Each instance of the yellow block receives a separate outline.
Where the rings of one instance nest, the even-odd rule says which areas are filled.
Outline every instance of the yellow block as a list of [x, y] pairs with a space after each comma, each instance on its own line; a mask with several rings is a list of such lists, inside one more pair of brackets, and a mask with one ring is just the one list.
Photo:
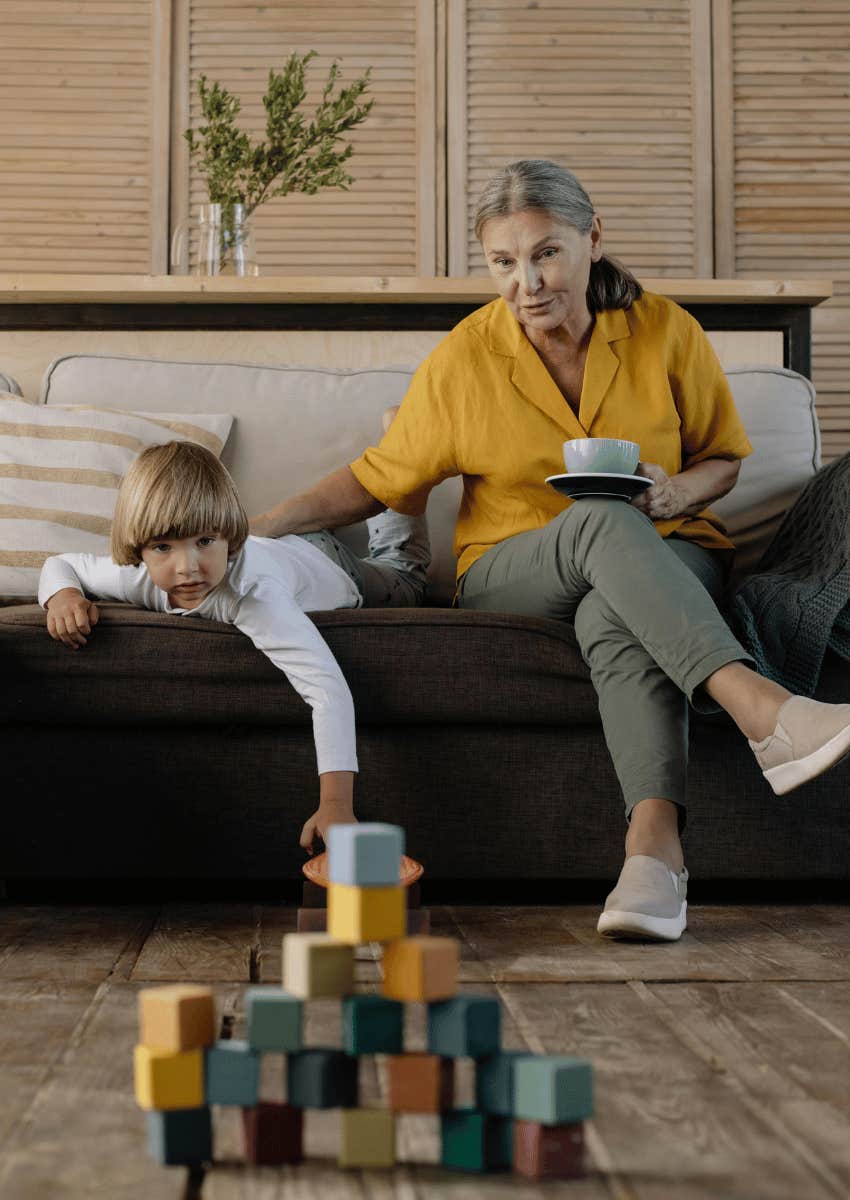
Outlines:
[[138, 1003], [141, 1044], [176, 1051], [186, 1051], [212, 1045], [216, 1039], [215, 1009], [214, 994], [210, 987], [196, 985], [171, 985], [146, 989], [139, 992]]
[[140, 1107], [147, 1110], [159, 1110], [193, 1108], [202, 1107], [205, 1102], [203, 1069], [203, 1052], [199, 1049], [183, 1052], [174, 1052], [137, 1044], [134, 1053], [135, 1094]]
[[285, 989], [293, 995], [303, 999], [319, 997], [341, 997], [354, 992], [354, 950], [351, 944], [332, 937], [327, 933], [289, 933], [284, 935], [282, 945], [283, 975], [282, 982]]
[[328, 915], [327, 930], [331, 936], [353, 944], [375, 941], [390, 941], [403, 937], [406, 930], [406, 912], [404, 890], [401, 886], [377, 887], [367, 887], [338, 883], [330, 883], [328, 889]]
[[340, 1148], [338, 1162], [340, 1167], [392, 1167], [395, 1163], [395, 1113], [384, 1109], [370, 1109], [354, 1108], [341, 1110]]
[[459, 943], [455, 938], [418, 936], [396, 940], [385, 947], [382, 960], [383, 972], [382, 991], [384, 995], [402, 1001], [426, 1001], [449, 998], [457, 994], [458, 952]]

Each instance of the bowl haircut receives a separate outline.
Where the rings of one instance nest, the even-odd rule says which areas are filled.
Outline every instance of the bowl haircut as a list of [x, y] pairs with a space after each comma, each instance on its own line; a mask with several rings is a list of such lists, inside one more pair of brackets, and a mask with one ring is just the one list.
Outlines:
[[123, 478], [118, 494], [111, 530], [110, 554], [117, 565], [140, 565], [142, 548], [152, 540], [190, 538], [213, 530], [228, 540], [228, 554], [233, 557], [242, 547], [248, 535], [248, 519], [232, 477], [211, 451], [191, 441], [172, 441], [161, 445], [149, 446], [138, 455]]

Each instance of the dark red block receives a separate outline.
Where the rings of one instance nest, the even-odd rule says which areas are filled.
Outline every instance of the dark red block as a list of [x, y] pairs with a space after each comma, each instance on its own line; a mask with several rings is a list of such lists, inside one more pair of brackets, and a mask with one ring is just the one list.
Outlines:
[[530, 1179], [561, 1178], [572, 1178], [582, 1175], [584, 1170], [584, 1123], [569, 1123], [550, 1126], [517, 1118], [514, 1123], [514, 1138], [513, 1165], [514, 1171]]
[[247, 1163], [255, 1165], [279, 1165], [300, 1163], [303, 1158], [303, 1110], [284, 1103], [261, 1101], [257, 1106], [242, 1109], [245, 1159]]
[[[300, 933], [307, 932], [325, 932], [327, 927], [327, 910], [323, 908], [301, 907], [297, 909], [296, 931]], [[421, 908], [408, 909], [406, 932], [407, 936], [421, 936], [430, 934], [430, 910]]]

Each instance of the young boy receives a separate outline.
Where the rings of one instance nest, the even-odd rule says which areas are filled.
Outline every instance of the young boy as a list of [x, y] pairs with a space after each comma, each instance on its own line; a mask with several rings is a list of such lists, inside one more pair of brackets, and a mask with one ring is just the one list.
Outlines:
[[[222, 621], [240, 629], [283, 672], [311, 708], [320, 784], [320, 804], [303, 825], [299, 844], [309, 852], [332, 823], [353, 821], [353, 777], [357, 770], [354, 707], [350, 691], [331, 651], [305, 612], [383, 604], [398, 606], [421, 604], [430, 555], [424, 518], [409, 518], [388, 510], [369, 521], [369, 557], [360, 560], [328, 531], [277, 538], [249, 537], [247, 517], [229, 473], [209, 451], [191, 442], [172, 442], [146, 448], [131, 466], [120, 486], [111, 532], [111, 557], [71, 553], [47, 558], [40, 574], [39, 603], [46, 608], [49, 636], [76, 650], [85, 645], [99, 619], [95, 600], [124, 601], [150, 610]], [[388, 410], [384, 419], [385, 429], [396, 410]]]

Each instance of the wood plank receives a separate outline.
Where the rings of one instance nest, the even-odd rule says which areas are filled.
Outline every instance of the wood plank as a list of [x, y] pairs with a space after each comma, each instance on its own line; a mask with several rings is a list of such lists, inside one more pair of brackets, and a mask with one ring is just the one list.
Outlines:
[[127, 983], [103, 983], [97, 987], [58, 1056], [51, 1061], [41, 1084], [22, 1114], [10, 1140], [0, 1156], [0, 1194], [11, 1200], [88, 1200], [98, 1194], [117, 1200], [185, 1200], [185, 1169], [165, 1170], [147, 1156], [145, 1115], [136, 1107], [133, 1091], [132, 1047], [137, 1037], [136, 988]]
[[260, 910], [258, 906], [234, 903], [204, 904], [174, 904], [164, 906], [146, 941], [130, 975], [132, 981], [167, 982], [250, 982], [257, 953]]
[[724, 1196], [793, 1197], [837, 1197], [831, 1170], [812, 1171], [810, 1161], [802, 1162], [796, 1152], [775, 1136], [775, 1129], [733, 1075], [680, 1039], [680, 1026], [670, 1029], [650, 1002], [655, 998], [643, 984], [607, 986], [557, 983], [544, 988], [510, 984], [500, 985], [499, 992], [532, 1050], [548, 1053], [575, 1054], [592, 1060], [595, 1079], [595, 1118], [588, 1124], [591, 1146], [598, 1142], [609, 1167], [623, 1179], [624, 1194], [646, 1200], [668, 1200], [671, 1195], [690, 1198]]
[[111, 975], [120, 979], [127, 978], [157, 915], [154, 908], [81, 906], [69, 907], [3, 905], [0, 909], [0, 981], [25, 980], [50, 980], [57, 984], [100, 983]]

